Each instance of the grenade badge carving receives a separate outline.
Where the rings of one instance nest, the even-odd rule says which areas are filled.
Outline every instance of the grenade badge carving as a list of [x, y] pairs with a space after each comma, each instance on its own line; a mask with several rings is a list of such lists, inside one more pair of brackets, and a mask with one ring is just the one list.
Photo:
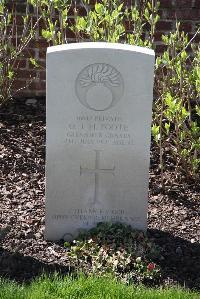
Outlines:
[[123, 95], [124, 89], [124, 84], [122, 76], [118, 70], [112, 66], [108, 64], [102, 63], [94, 63], [96, 64], [91, 64], [87, 66], [83, 69], [81, 71], [78, 75], [75, 84], [75, 88], [76, 94], [81, 104], [87, 108], [91, 110], [98, 111], [105, 111], [115, 106], [120, 99]]

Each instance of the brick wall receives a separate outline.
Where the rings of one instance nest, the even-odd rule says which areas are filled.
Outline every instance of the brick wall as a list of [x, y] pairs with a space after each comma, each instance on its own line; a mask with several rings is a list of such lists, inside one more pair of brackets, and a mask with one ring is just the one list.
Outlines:
[[[196, 31], [197, 27], [200, 23], [200, 0], [160, 0], [160, 20], [157, 25], [157, 28], [155, 36], [156, 48], [156, 53], [159, 55], [164, 49], [161, 38], [162, 34], [167, 33], [175, 29], [176, 20], [180, 21], [182, 30], [188, 33], [191, 39]], [[26, 51], [24, 54], [24, 58], [20, 60], [20, 61], [17, 73], [17, 78], [15, 88], [21, 88], [27, 84], [28, 86], [17, 94], [17, 96], [33, 97], [44, 96], [45, 94], [45, 60], [47, 44], [43, 39], [38, 36], [36, 40], [30, 42]], [[29, 60], [30, 54], [37, 59], [41, 67], [35, 72]], [[19, 15], [24, 14], [25, 12], [25, 5], [23, 0], [17, 0], [17, 10]], [[73, 36], [69, 31], [68, 37], [70, 42], [75, 41]], [[29, 83], [29, 77], [35, 75], [35, 78], [30, 85]], [[200, 37], [199, 35], [195, 38], [195, 42], [200, 42]]]

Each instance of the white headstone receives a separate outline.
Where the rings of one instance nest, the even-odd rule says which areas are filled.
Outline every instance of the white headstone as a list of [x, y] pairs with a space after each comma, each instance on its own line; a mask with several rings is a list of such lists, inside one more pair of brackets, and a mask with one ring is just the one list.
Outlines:
[[144, 48], [127, 45], [106, 43], [79, 43], [57, 46], [48, 48], [47, 55], [47, 151], [46, 174], [46, 238], [50, 240], [70, 239], [76, 236], [81, 229], [88, 229], [94, 226], [99, 222], [120, 222], [128, 224], [135, 228], [146, 230], [147, 223], [148, 172], [149, 168], [150, 134], [152, 107], [154, 56], [154, 51]]

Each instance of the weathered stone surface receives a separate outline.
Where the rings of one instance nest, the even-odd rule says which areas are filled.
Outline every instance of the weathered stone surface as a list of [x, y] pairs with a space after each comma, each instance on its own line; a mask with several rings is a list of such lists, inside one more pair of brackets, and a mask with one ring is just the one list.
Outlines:
[[136, 228], [145, 230], [147, 225], [147, 202], [148, 180], [150, 135], [153, 83], [154, 52], [149, 49], [120, 44], [98, 43], [79, 43], [52, 47], [48, 48], [47, 57], [47, 152], [46, 175], [47, 182], [46, 189], [46, 238], [50, 240], [69, 239], [77, 235], [80, 229], [87, 229], [102, 221], [125, 222]]

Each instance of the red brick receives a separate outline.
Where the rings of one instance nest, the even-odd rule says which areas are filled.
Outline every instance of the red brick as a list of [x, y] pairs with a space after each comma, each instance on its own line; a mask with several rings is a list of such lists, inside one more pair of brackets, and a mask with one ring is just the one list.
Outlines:
[[26, 68], [26, 60], [24, 59], [17, 59], [14, 67], [17, 68], [21, 69]]
[[38, 24], [40, 28], [45, 28], [45, 21], [42, 19], [39, 20], [39, 22], [36, 17], [33, 17], [33, 20], [34, 24], [38, 21]]
[[160, 9], [158, 10], [158, 14], [161, 20], [162, 18], [163, 20], [163, 17], [165, 9]]
[[19, 25], [15, 27], [15, 31], [12, 33], [19, 38], [20, 40], [22, 35], [23, 34], [24, 28], [24, 26], [19, 26]]
[[[22, 1], [22, 3], [18, 3], [20, 1], [16, 1], [16, 8], [17, 12], [22, 13], [26, 13], [27, 11], [27, 9], [26, 0], [25, 3], [23, 3], [25, 1]], [[34, 11], [34, 9], [32, 5], [28, 5], [28, 10], [29, 14], [32, 14]]]
[[181, 22], [180, 25], [180, 30], [187, 32], [187, 33], [192, 32], [192, 30], [193, 26], [191, 22]]
[[46, 71], [41, 71], [40, 70], [39, 75], [40, 80], [46, 80]]
[[200, 9], [189, 9], [181, 10], [183, 9], [178, 9], [176, 10], [170, 10], [166, 11], [166, 18], [169, 19], [186, 20], [195, 20], [199, 21], [200, 17]]
[[37, 40], [36, 43], [36, 47], [34, 48], [40, 48], [38, 49], [43, 48], [47, 48], [49, 45], [47, 41], [41, 38], [42, 39]]
[[39, 52], [39, 58], [42, 59], [46, 59], [46, 55], [47, 49], [46, 48], [42, 49], [40, 47]]
[[151, 28], [150, 24], [148, 23], [146, 23], [143, 28], [143, 30], [149, 32]]
[[[46, 93], [46, 90], [38, 91], [39, 90], [35, 91], [34, 91], [34, 95], [37, 97], [45, 97]], [[33, 92], [32, 92], [31, 97], [33, 93]]]
[[200, 43], [200, 33], [196, 35], [194, 39], [193, 36], [195, 35], [191, 34], [188, 35], [190, 41], [193, 37], [193, 42], [196, 43]]
[[29, 59], [31, 58], [29, 57], [35, 57], [35, 49], [33, 48], [28, 48], [24, 50], [23, 53], [23, 57]]
[[13, 90], [17, 90], [25, 87], [26, 85], [26, 81], [24, 80], [15, 80], [12, 87]]
[[80, 39], [80, 41], [77, 39], [68, 39], [68, 44], [73, 43], [81, 42], [84, 41]]
[[159, 53], [160, 54], [164, 52], [167, 48], [165, 45], [156, 45], [156, 53]]
[[[135, 6], [135, 1], [131, 0], [126, 0], [122, 1], [124, 2], [123, 8], [122, 9], [134, 7], [132, 6]], [[137, 1], [137, 7], [140, 8], [142, 6], [143, 2], [143, 0], [141, 1]], [[96, 1], [99, 2], [101, 1]]]
[[76, 9], [78, 15], [81, 16], [86, 16], [87, 14], [87, 13], [84, 7], [80, 6], [74, 7], [76, 6], [71, 6], [68, 12], [70, 16], [74, 16], [75, 12]]
[[193, 7], [193, 1], [191, 0], [175, 0], [175, 7], [178, 8], [189, 8]]
[[16, 20], [16, 24], [19, 26], [23, 26], [24, 25], [24, 21], [22, 17], [22, 15], [16, 15], [15, 20]]
[[16, 3], [13, 1], [7, 1], [6, 6], [7, 7], [9, 11], [14, 11], [14, 10], [16, 7]]
[[173, 1], [171, 0], [160, 0], [160, 8], [172, 8], [173, 6]]
[[170, 21], [165, 21], [162, 20], [158, 21], [158, 22], [156, 26], [156, 30], [161, 31], [167, 31], [172, 30], [172, 22]]
[[155, 42], [159, 42], [162, 41], [162, 37], [163, 33], [161, 32], [155, 32], [154, 36], [154, 40]]
[[94, 4], [101, 1], [95, 0], [90, 0], [89, 3], [89, 5], [96, 5]]
[[69, 38], [75, 38], [75, 35], [73, 31], [72, 33], [72, 30], [68, 28], [66, 30], [66, 36]]
[[48, 47], [48, 44], [44, 39], [34, 40], [33, 39], [29, 42], [28, 47], [29, 49], [33, 49], [37, 48], [35, 49], [39, 48], [37, 49], [41, 48], [45, 48]]
[[18, 38], [14, 37], [13, 37], [9, 40], [10, 44], [11, 42], [13, 46], [17, 46], [17, 45], [21, 44], [21, 39], [17, 37]]
[[17, 71], [16, 69], [16, 78], [21, 79], [28, 80], [26, 79], [34, 78], [36, 76], [36, 72], [34, 71], [26, 70], [22, 70], [18, 69]]
[[20, 3], [16, 5], [17, 12], [24, 13], [26, 13], [26, 4], [24, 3]]
[[[32, 71], [36, 68], [35, 67], [31, 62], [30, 60], [27, 60], [27, 69], [31, 71]], [[37, 61], [37, 63], [38, 63], [38, 62]]]
[[40, 90], [45, 90], [46, 88], [46, 82], [44, 81], [37, 81], [35, 80], [30, 84], [29, 89]]
[[193, 26], [194, 24], [193, 28], [193, 32], [195, 32], [199, 29], [200, 23], [200, 22], [193, 22]]
[[126, 32], [127, 31], [132, 31], [133, 30], [133, 26], [132, 22], [130, 22], [127, 20], [125, 20], [124, 24]]
[[194, 6], [196, 8], [200, 8], [200, 0], [196, 0]]

